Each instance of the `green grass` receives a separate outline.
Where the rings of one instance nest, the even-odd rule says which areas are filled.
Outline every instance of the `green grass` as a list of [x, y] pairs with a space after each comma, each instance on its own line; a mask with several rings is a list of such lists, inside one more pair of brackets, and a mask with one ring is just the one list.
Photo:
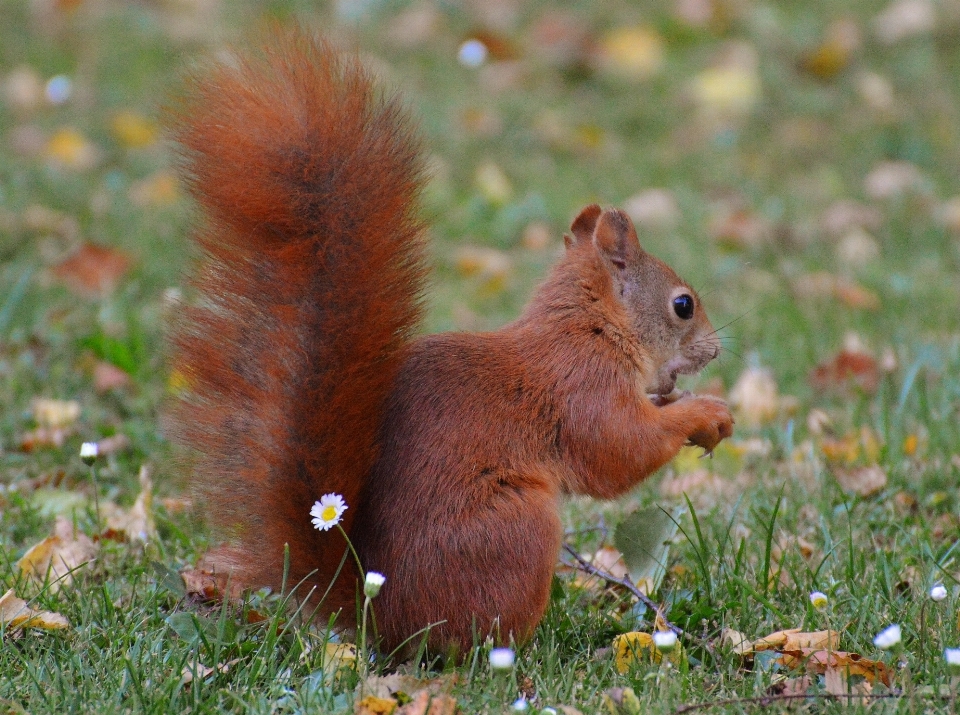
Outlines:
[[[468, 70], [454, 61], [459, 43], [485, 23], [467, 4], [437, 3], [437, 27], [427, 40], [408, 46], [388, 39], [407, 2], [341, 3], [369, 10], [359, 23], [293, 0], [213, 2], [202, 33], [185, 36], [177, 30], [190, 3], [82, 3], [71, 12], [44, 13], [40, 5], [0, 0], [0, 79], [26, 64], [43, 80], [62, 72], [75, 82], [75, 96], [63, 106], [21, 110], [0, 101], [0, 580], [34, 605], [61, 613], [73, 624], [65, 633], [4, 634], [0, 650], [0, 705], [6, 712], [350, 712], [356, 677], [323, 675], [323, 631], [301, 627], [277, 597], [255, 594], [246, 606], [269, 617], [251, 625], [241, 607], [201, 604], [186, 598], [177, 573], [208, 546], [201, 514], [178, 512], [158, 500], [184, 491], [160, 422], [167, 381], [163, 335], [171, 311], [167, 289], [181, 285], [191, 213], [187, 200], [141, 204], [130, 198], [138, 183], [171, 166], [168, 145], [126, 148], [110, 129], [114, 114], [127, 109], [154, 120], [182, 70], [226, 40], [272, 20], [296, 18], [361, 49], [389, 86], [400, 89], [423, 129], [434, 172], [425, 197], [435, 264], [428, 329], [492, 328], [514, 318], [562, 245], [560, 237], [580, 207], [593, 201], [621, 205], [645, 187], [672, 191], [680, 211], [673, 226], [641, 228], [641, 242], [699, 288], [730, 350], [689, 387], [718, 378], [729, 390], [747, 365], [765, 365], [795, 405], [758, 428], [739, 421], [734, 446], [762, 439], [763, 452], [723, 451], [702, 466], [719, 473], [723, 485], [694, 491], [659, 594], [671, 621], [685, 629], [688, 660], [679, 670], [646, 664], [619, 675], [609, 648], [617, 633], [650, 627], [623, 592], [582, 589], [561, 570], [549, 610], [533, 641], [519, 649], [515, 674], [494, 677], [482, 650], [460, 668], [454, 693], [465, 712], [502, 712], [523, 688], [539, 707], [564, 705], [600, 712], [608, 688], [633, 687], [646, 713], [667, 713], [686, 703], [763, 695], [782, 672], [762, 658], [749, 669], [720, 642], [723, 627], [757, 637], [784, 628], [839, 629], [842, 649], [895, 663], [871, 643], [890, 622], [904, 626], [899, 704], [871, 706], [906, 712], [949, 712], [950, 704], [930, 697], [949, 681], [942, 648], [960, 646], [957, 618], [960, 511], [960, 236], [937, 220], [939, 206], [960, 192], [960, 20], [943, 6], [936, 31], [889, 46], [877, 41], [871, 24], [883, 3], [721, 3], [724, 19], [696, 28], [675, 19], [670, 2], [564, 3], [594, 39], [617, 27], [647, 22], [666, 40], [664, 66], [650, 80], [631, 82], [581, 64], [556, 65], [531, 40], [534, 25], [559, 5], [507, 2], [517, 17], [495, 33], [510, 45], [515, 63]], [[99, 463], [100, 499], [132, 504], [142, 463], [154, 467], [158, 537], [144, 548], [105, 540], [98, 559], [56, 594], [24, 582], [13, 565], [28, 548], [51, 533], [55, 512], [67, 507], [79, 530], [95, 533], [88, 471], [77, 458], [80, 442], [120, 433], [131, 445]], [[690, 82], [736, 40], [756, 51], [762, 91], [753, 112], [719, 128], [699, 117]], [[889, 475], [886, 488], [866, 498], [844, 493], [807, 416], [815, 408], [828, 413], [836, 438], [870, 429], [880, 448], [853, 465], [875, 462]], [[875, 392], [817, 393], [807, 381], [812, 368], [835, 354], [852, 331], [878, 356], [889, 348], [898, 363]], [[616, 504], [571, 498], [564, 509], [571, 542], [583, 553], [600, 546], [599, 523], [611, 528], [636, 506], [682, 503], [661, 493], [661, 484], [692, 468], [682, 459]], [[107, 298], [79, 298], [52, 277], [51, 268], [82, 240], [124, 250], [135, 265]], [[843, 198], [874, 207], [877, 256], [860, 264], [844, 260], [820, 222], [824, 211]], [[36, 396], [79, 401], [82, 414], [63, 446], [20, 451]], [[25, 129], [46, 138], [62, 127], [74, 127], [98, 147], [99, 163], [85, 170], [58, 168], [24, 144]], [[838, 18], [851, 18], [863, 42], [837, 76], [820, 79], [800, 67]], [[909, 161], [924, 175], [924, 187], [892, 199], [870, 199], [863, 181], [879, 161]], [[876, 309], [853, 307], [832, 296], [808, 297], [795, 288], [815, 270], [845, 276], [877, 296]], [[710, 237], [721, 208], [736, 205], [770, 228], [756, 245], [732, 247]], [[501, 250], [511, 268], [501, 282], [460, 273], [456, 253], [464, 244]], [[869, 109], [859, 89], [867, 71], [888, 79], [895, 99], [888, 112]], [[92, 365], [100, 359], [128, 371], [132, 386], [102, 395], [93, 388]], [[496, 163], [512, 186], [506, 201], [490, 201], [474, 178], [484, 162]], [[520, 236], [532, 220], [549, 225], [552, 242], [544, 249], [526, 248]], [[183, 668], [235, 661], [230, 671], [184, 684]], [[858, 711], [862, 706], [822, 702], [795, 706], [808, 711]], [[829, 616], [813, 610], [807, 595], [814, 589], [830, 595]], [[60, 213], [59, 224], [29, 220], [37, 205]], [[937, 604], [925, 594], [942, 581], [951, 595]], [[753, 712], [758, 707], [743, 702], [714, 712]], [[807, 559], [794, 544], [797, 536], [813, 546]]]

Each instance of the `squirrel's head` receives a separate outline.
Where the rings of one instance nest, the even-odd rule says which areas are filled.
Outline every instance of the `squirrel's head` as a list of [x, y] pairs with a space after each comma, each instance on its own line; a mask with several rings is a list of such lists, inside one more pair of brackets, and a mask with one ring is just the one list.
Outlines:
[[603, 210], [596, 204], [584, 208], [573, 222], [570, 235], [565, 237], [567, 248], [590, 245], [598, 256], [605, 272], [610, 276], [614, 297], [623, 306], [638, 342], [648, 354], [655, 370], [646, 388], [649, 393], [664, 395], [674, 390], [678, 374], [695, 374], [719, 354], [721, 345], [695, 290], [662, 261], [641, 248], [634, 226], [626, 214], [618, 209]]

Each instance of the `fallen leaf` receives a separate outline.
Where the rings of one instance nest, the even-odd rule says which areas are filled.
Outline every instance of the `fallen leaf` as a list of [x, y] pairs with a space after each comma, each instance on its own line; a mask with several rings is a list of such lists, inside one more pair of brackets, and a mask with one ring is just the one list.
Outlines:
[[909, 38], [931, 33], [935, 29], [937, 21], [935, 5], [930, 0], [896, 0], [873, 19], [873, 29], [878, 39], [887, 44], [893, 44]]
[[84, 297], [97, 298], [109, 295], [132, 266], [132, 260], [123, 252], [116, 249], [89, 244], [85, 244], [72, 255], [53, 268], [54, 275], [75, 293]]
[[38, 611], [29, 607], [26, 601], [16, 596], [13, 589], [9, 589], [0, 599], [0, 624], [7, 635], [17, 631], [33, 628], [45, 630], [61, 630], [69, 627], [69, 622], [63, 615], [48, 611]]
[[380, 698], [375, 696], [369, 695], [360, 700], [355, 707], [355, 715], [390, 715], [398, 708], [398, 700], [391, 698]]
[[644, 632], [631, 632], [616, 636], [612, 645], [614, 652], [616, 668], [620, 674], [627, 674], [636, 662], [660, 663], [664, 656], [675, 664], [681, 663], [684, 657], [682, 646], [678, 641], [674, 648], [667, 653], [662, 653], [655, 645], [651, 634]]
[[761, 83], [758, 71], [759, 61], [756, 49], [750, 44], [743, 42], [731, 42], [724, 47], [718, 61], [714, 66], [703, 71], [694, 78], [692, 85], [693, 96], [703, 114], [707, 116], [720, 119], [735, 118], [749, 114], [759, 102], [761, 91]]
[[30, 548], [16, 564], [24, 576], [40, 584], [47, 584], [50, 591], [55, 592], [72, 582], [72, 572], [91, 561], [98, 553], [98, 546], [87, 536], [79, 532], [75, 533], [72, 524], [62, 517], [57, 517], [53, 535]]
[[738, 250], [756, 249], [768, 243], [773, 235], [773, 228], [762, 216], [744, 209], [737, 209], [722, 212], [711, 219], [709, 230], [710, 237], [721, 247]]
[[743, 372], [730, 392], [729, 399], [730, 404], [737, 412], [739, 417], [749, 426], [758, 426], [768, 423], [777, 417], [780, 407], [780, 403], [776, 381], [770, 371], [764, 368], [750, 367]]
[[603, 701], [607, 711], [612, 715], [642, 715], [645, 711], [642, 707], [638, 698], [632, 688], [618, 688], [608, 689], [603, 696]]
[[849, 66], [852, 56], [859, 48], [862, 43], [861, 33], [859, 27], [854, 20], [844, 18], [833, 22], [828, 28], [823, 41], [819, 46], [804, 56], [801, 61], [801, 67], [810, 74], [821, 80], [830, 80]]
[[876, 230], [880, 228], [882, 220], [882, 215], [879, 209], [851, 200], [839, 200], [828, 207], [821, 217], [820, 223], [824, 231], [834, 237], [840, 237], [856, 229]]
[[879, 465], [874, 465], [852, 469], [834, 469], [835, 476], [842, 489], [846, 492], [853, 493], [863, 497], [869, 497], [883, 490], [887, 485], [888, 480], [886, 472]]
[[101, 512], [106, 522], [108, 528], [123, 535], [128, 539], [135, 542], [143, 543], [156, 538], [156, 530], [153, 513], [152, 481], [147, 465], [142, 465], [139, 474], [140, 491], [134, 504], [128, 511], [111, 502], [101, 504]]
[[2, 89], [4, 102], [16, 111], [26, 114], [34, 111], [43, 103], [44, 95], [43, 81], [37, 71], [27, 65], [20, 65], [12, 70], [4, 79]]
[[144, 207], [151, 206], [165, 206], [173, 204], [179, 197], [180, 193], [178, 179], [171, 171], [162, 169], [131, 185], [129, 195], [131, 202], [138, 206]]
[[537, 59], [559, 68], [574, 68], [586, 64], [590, 43], [589, 25], [582, 18], [565, 9], [548, 9], [535, 19], [530, 29], [530, 43], [534, 50]]
[[97, 455], [102, 456], [118, 453], [127, 449], [131, 446], [131, 439], [121, 432], [97, 441]]
[[129, 374], [112, 364], [104, 361], [98, 361], [94, 364], [93, 371], [93, 375], [94, 389], [101, 394], [115, 390], [125, 389], [131, 385], [131, 378]]
[[616, 578], [623, 578], [628, 576], [628, 572], [626, 564], [620, 551], [612, 546], [602, 546], [594, 555], [585, 557], [588, 562], [593, 566], [610, 574]]
[[864, 658], [858, 654], [848, 652], [817, 649], [797, 649], [782, 652], [779, 663], [788, 668], [794, 669], [805, 668], [808, 673], [819, 674], [825, 674], [827, 668], [841, 669], [847, 671], [847, 676], [862, 676], [870, 682], [880, 682], [888, 687], [892, 685], [894, 672], [890, 667], [881, 661], [875, 661]]
[[653, 26], [639, 25], [641, 26], [615, 28], [600, 39], [597, 50], [596, 61], [600, 69], [630, 80], [639, 81], [647, 79], [658, 73], [664, 64], [664, 41]]
[[885, 161], [876, 165], [864, 179], [864, 187], [868, 196], [877, 200], [887, 200], [896, 198], [908, 193], [922, 190], [926, 185], [926, 179], [914, 164], [904, 161]]
[[785, 651], [794, 650], [811, 649], [815, 650], [836, 648], [839, 644], [839, 635], [836, 631], [828, 630], [809, 632], [804, 632], [799, 629], [790, 629], [776, 632], [754, 641], [752, 649], [756, 651], [773, 650], [780, 650]]
[[192, 666], [188, 665], [182, 669], [181, 684], [189, 684], [196, 678], [204, 680], [216, 673], [227, 674], [232, 667], [241, 661], [238, 659], [234, 659], [224, 663], [219, 663], [213, 667], [206, 666], [198, 662], [193, 664]]
[[70, 427], [76, 422], [80, 415], [80, 403], [74, 400], [60, 400], [44, 398], [34, 398], [31, 403], [32, 416], [39, 426], [57, 428]]
[[812, 387], [822, 392], [833, 391], [842, 391], [855, 388], [870, 394], [876, 393], [880, 380], [880, 373], [878, 361], [870, 353], [843, 349], [832, 358], [818, 365], [809, 375], [809, 381]]
[[754, 652], [753, 643], [742, 633], [733, 629], [725, 628], [721, 632], [721, 642], [739, 656], [745, 656]]
[[144, 148], [156, 143], [159, 135], [159, 129], [156, 123], [134, 111], [127, 110], [115, 114], [111, 120], [111, 130], [118, 142], [126, 148], [135, 149]]
[[833, 298], [854, 309], [877, 310], [881, 304], [877, 294], [863, 287], [851, 279], [839, 276], [823, 271], [800, 275], [792, 281], [791, 286], [798, 299], [820, 299]]
[[548, 224], [542, 221], [532, 221], [524, 228], [521, 239], [522, 245], [527, 249], [533, 251], [542, 251], [550, 246], [553, 235], [551, 228]]
[[482, 291], [489, 293], [497, 293], [503, 290], [509, 279], [512, 269], [512, 263], [508, 254], [493, 248], [474, 246], [464, 246], [455, 251], [454, 258], [455, 265], [460, 275], [467, 277], [477, 277], [480, 281]]
[[501, 168], [496, 164], [490, 161], [486, 161], [477, 168], [474, 177], [474, 182], [481, 195], [493, 205], [500, 206], [506, 203], [513, 195], [513, 189], [509, 180]]
[[47, 141], [45, 148], [45, 153], [47, 157], [54, 165], [80, 171], [91, 169], [99, 163], [101, 155], [99, 149], [80, 132], [72, 128], [62, 128], [53, 134]]
[[396, 711], [396, 715], [455, 715], [458, 709], [457, 700], [448, 694], [433, 694], [428, 690], [422, 690], [411, 694], [411, 701], [401, 707]]
[[75, 433], [75, 424], [80, 414], [80, 406], [78, 402], [71, 400], [67, 401], [42, 398], [35, 398], [31, 404], [34, 421], [37, 423], [37, 427], [24, 433], [20, 439], [20, 449], [29, 452], [41, 447], [49, 447], [60, 448], [65, 444], [66, 439]]
[[183, 581], [188, 595], [203, 600], [219, 600], [226, 591], [228, 576], [222, 572], [216, 572], [203, 568], [199, 565], [194, 568], [186, 568], [180, 571], [180, 575]]
[[623, 208], [637, 226], [660, 230], [668, 230], [675, 227], [680, 217], [680, 211], [678, 203], [672, 192], [666, 189], [653, 188], [634, 195], [625, 201]]
[[355, 645], [350, 643], [339, 643], [327, 641], [324, 646], [323, 670], [329, 676], [334, 678], [339, 677], [341, 670], [354, 671], [357, 665], [357, 649]]

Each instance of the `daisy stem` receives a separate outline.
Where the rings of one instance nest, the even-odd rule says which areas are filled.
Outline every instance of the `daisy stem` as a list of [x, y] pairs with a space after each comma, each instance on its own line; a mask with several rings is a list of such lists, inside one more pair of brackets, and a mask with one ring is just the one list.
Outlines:
[[95, 504], [96, 520], [96, 527], [98, 532], [100, 532], [102, 528], [102, 524], [101, 513], [99, 503], [99, 489], [95, 463], [91, 464], [90, 467], [92, 479], [94, 500]]
[[343, 536], [350, 551], [356, 563], [361, 581], [365, 578], [365, 573], [363, 569], [358, 555], [349, 537], [341, 525], [337, 522], [336, 526], [337, 528]]
[[367, 596], [365, 596], [362, 612], [359, 641], [359, 666], [360, 688], [360, 698], [362, 699], [364, 695], [364, 687], [369, 664], [367, 653], [367, 645], [366, 641], [367, 631], [367, 621], [371, 598]]

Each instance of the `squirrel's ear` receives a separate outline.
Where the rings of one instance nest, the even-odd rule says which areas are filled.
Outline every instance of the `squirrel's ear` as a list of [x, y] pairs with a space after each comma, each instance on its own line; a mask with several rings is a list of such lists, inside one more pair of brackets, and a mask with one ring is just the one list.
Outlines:
[[618, 209], [612, 209], [603, 212], [597, 221], [593, 239], [598, 249], [617, 269], [624, 269], [628, 263], [642, 252], [634, 226], [628, 216], [622, 211]]
[[565, 234], [564, 239], [566, 248], [569, 249], [575, 245], [590, 241], [593, 236], [597, 221], [602, 212], [601, 207], [596, 204], [591, 204], [583, 209], [574, 220], [571, 226], [572, 235]]

